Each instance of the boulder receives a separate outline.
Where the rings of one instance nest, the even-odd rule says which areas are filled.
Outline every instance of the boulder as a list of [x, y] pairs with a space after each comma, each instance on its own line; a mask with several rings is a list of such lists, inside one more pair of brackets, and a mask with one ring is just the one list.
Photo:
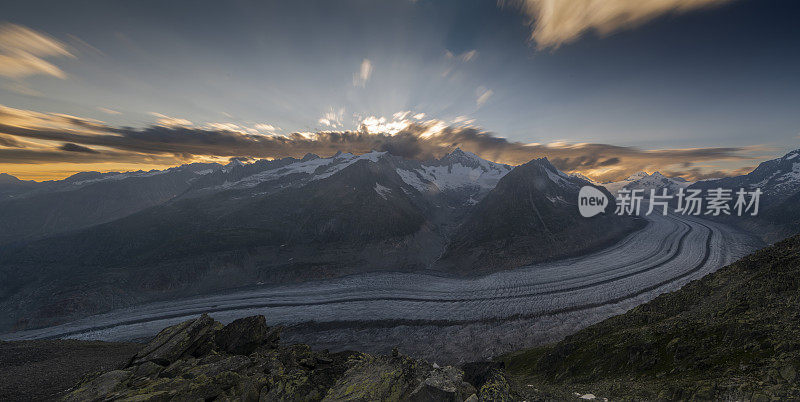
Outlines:
[[470, 384], [463, 380], [463, 372], [451, 366], [441, 368], [435, 368], [429, 374], [427, 378], [412, 391], [408, 398], [411, 401], [447, 401], [460, 402], [465, 400], [475, 393], [476, 389]]
[[505, 366], [504, 362], [481, 361], [479, 362], [473, 362], [467, 363], [462, 366], [462, 370], [464, 371], [464, 379], [478, 389], [493, 376], [495, 370], [503, 370]]
[[216, 333], [215, 338], [215, 342], [217, 350], [231, 354], [248, 355], [253, 352], [260, 346], [266, 343], [271, 344], [277, 343], [279, 336], [279, 329], [267, 327], [265, 316], [259, 315], [234, 320]]
[[503, 371], [496, 369], [492, 369], [490, 372], [488, 377], [479, 389], [478, 396], [480, 401], [492, 401], [497, 402], [512, 401], [513, 399], [511, 395], [511, 387]]
[[325, 399], [330, 401], [341, 400], [365, 401], [384, 400], [437, 401], [463, 401], [476, 392], [475, 388], [463, 380], [463, 371], [450, 366], [439, 369], [424, 361], [416, 360], [396, 352], [389, 356], [374, 356], [363, 354], [354, 359], [352, 365], [328, 392]]
[[199, 317], [164, 329], [138, 353], [132, 359], [129, 366], [139, 365], [145, 362], [152, 362], [162, 366], [166, 366], [182, 358], [200, 356], [212, 350], [214, 334], [220, 325], [204, 313]]
[[76, 390], [64, 397], [64, 401], [90, 401], [103, 400], [114, 391], [121, 386], [122, 382], [129, 378], [131, 374], [127, 371], [121, 370], [113, 370], [105, 373], [83, 384]]

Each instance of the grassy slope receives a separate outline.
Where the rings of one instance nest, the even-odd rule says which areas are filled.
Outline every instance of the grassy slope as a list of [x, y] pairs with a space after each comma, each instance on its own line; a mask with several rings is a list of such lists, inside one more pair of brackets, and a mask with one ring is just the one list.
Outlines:
[[712, 399], [726, 397], [753, 399], [768, 396], [800, 398], [800, 265], [800, 236], [795, 236], [744, 258], [675, 292], [665, 294], [622, 315], [611, 318], [581, 331], [552, 346], [516, 352], [502, 357], [512, 375], [523, 385], [521, 390], [531, 392], [535, 388], [564, 396], [579, 392], [614, 398]]

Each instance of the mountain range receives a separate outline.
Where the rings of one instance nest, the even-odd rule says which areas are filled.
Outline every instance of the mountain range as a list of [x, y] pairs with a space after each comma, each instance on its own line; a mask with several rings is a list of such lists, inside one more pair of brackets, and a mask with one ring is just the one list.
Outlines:
[[[613, 189], [659, 189], [733, 187], [762, 188], [761, 212], [757, 217], [727, 220], [772, 242], [800, 230], [796, 206], [800, 199], [800, 160], [796, 151], [762, 164], [748, 175], [693, 183], [655, 173], [636, 173], [624, 181], [602, 185], [559, 171], [546, 159], [536, 159], [516, 167], [488, 161], [458, 148], [440, 159], [421, 161], [406, 159], [382, 151], [357, 155], [342, 152], [325, 159], [313, 154], [298, 158], [212, 164], [191, 164], [160, 171], [116, 173], [83, 172], [62, 180], [37, 183], [19, 180], [7, 174], [0, 177], [0, 305], [5, 313], [0, 318], [1, 330], [33, 328], [152, 300], [163, 300], [256, 285], [291, 283], [375, 271], [429, 272], [444, 275], [477, 275], [590, 252], [612, 244], [645, 224], [643, 219], [613, 214]], [[605, 213], [586, 220], [577, 211], [577, 192], [584, 185], [592, 185], [610, 197]]]
[[61, 181], [28, 184], [25, 190], [0, 185], [4, 195], [0, 208], [4, 213], [0, 253], [0, 304], [7, 313], [0, 318], [0, 329], [37, 327], [150, 300], [160, 300], [261, 284], [275, 284], [327, 278], [372, 271], [431, 271], [446, 275], [474, 275], [579, 254], [611, 244], [643, 225], [642, 219], [612, 215], [613, 201], [608, 204], [608, 213], [589, 219], [581, 218], [577, 209], [577, 191], [589, 182], [562, 173], [543, 158], [514, 168], [484, 160], [459, 148], [442, 158], [428, 161], [408, 160], [382, 151], [358, 155], [339, 153], [326, 159], [310, 153], [304, 157], [229, 164], [192, 164], [161, 171], [120, 173], [82, 173]]
[[675, 194], [681, 188], [686, 188], [693, 183], [679, 177], [670, 178], [665, 176], [659, 172], [655, 172], [651, 174], [644, 172], [638, 172], [621, 181], [605, 183], [601, 184], [613, 194], [617, 194], [619, 190], [625, 189], [628, 190], [646, 190], [642, 193], [649, 196], [649, 190], [653, 189], [656, 190], [656, 194], [660, 194], [665, 188], [668, 194]]

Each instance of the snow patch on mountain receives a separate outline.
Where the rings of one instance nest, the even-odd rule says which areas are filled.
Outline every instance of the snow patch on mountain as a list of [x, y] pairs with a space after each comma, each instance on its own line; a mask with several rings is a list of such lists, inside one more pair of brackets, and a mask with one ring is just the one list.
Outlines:
[[483, 193], [487, 192], [496, 186], [500, 179], [512, 169], [510, 166], [485, 160], [472, 153], [457, 149], [440, 159], [424, 163], [415, 168], [398, 167], [397, 172], [404, 181], [418, 190], [424, 192], [471, 190], [476, 193]]
[[103, 176], [90, 179], [75, 181], [70, 184], [77, 186], [107, 181], [117, 181], [122, 180], [133, 177], [146, 177], [158, 175], [163, 174], [169, 171], [169, 169], [164, 170], [154, 170], [146, 172], [132, 172], [120, 173], [104, 174]]
[[655, 172], [651, 174], [644, 172], [638, 172], [621, 181], [601, 184], [612, 194], [617, 194], [621, 189], [634, 190], [640, 189], [646, 192], [653, 189], [659, 192], [666, 188], [669, 193], [675, 193], [681, 188], [685, 188], [689, 186], [693, 183], [682, 178], [670, 178], [665, 176], [659, 172]]
[[570, 175], [572, 177], [581, 179], [587, 181], [592, 184], [597, 184], [598, 182], [580, 173], [574, 173]]
[[375, 162], [388, 153], [374, 151], [359, 156], [349, 153], [339, 153], [329, 158], [317, 158], [305, 160], [301, 160], [279, 168], [269, 169], [246, 177], [240, 180], [224, 184], [220, 187], [227, 188], [249, 188], [254, 187], [261, 183], [274, 180], [293, 174], [303, 174], [308, 176], [307, 181], [320, 180], [329, 177], [347, 167], [360, 160], [368, 160]]
[[374, 189], [378, 195], [385, 199], [388, 199], [387, 195], [391, 193], [391, 189], [382, 185], [378, 183], [376, 183]]

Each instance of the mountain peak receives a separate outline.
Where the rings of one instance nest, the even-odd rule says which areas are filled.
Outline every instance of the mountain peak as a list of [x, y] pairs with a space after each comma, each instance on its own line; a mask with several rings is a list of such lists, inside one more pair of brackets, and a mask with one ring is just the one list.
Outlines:
[[626, 180], [629, 181], [633, 181], [650, 176], [651, 175], [644, 171], [640, 171], [629, 176]]
[[487, 161], [475, 154], [458, 148], [458, 147], [451, 152], [440, 159], [440, 161], [446, 164], [454, 164], [459, 163], [464, 166], [476, 168], [481, 168], [485, 170], [489, 169], [491, 162]]
[[303, 162], [309, 161], [311, 160], [315, 160], [320, 158], [317, 154], [311, 153], [306, 153], [301, 160]]
[[471, 152], [465, 151], [460, 148], [461, 147], [457, 147], [443, 158], [449, 158], [453, 159], [456, 158], [460, 159], [464, 159], [483, 160], [479, 156]]
[[453, 151], [450, 152], [451, 155], [461, 155], [466, 153], [459, 147], [456, 147]]
[[585, 180], [591, 183], [597, 183], [597, 181], [587, 176], [580, 173], [573, 173], [569, 176], [575, 177], [580, 179]]
[[6, 173], [0, 173], [0, 184], [4, 184], [17, 183], [21, 182], [21, 180], [14, 176]]
[[795, 159], [799, 154], [800, 156], [800, 149], [796, 149], [796, 150], [791, 151], [786, 154], [781, 158], [784, 160], [788, 160]]

